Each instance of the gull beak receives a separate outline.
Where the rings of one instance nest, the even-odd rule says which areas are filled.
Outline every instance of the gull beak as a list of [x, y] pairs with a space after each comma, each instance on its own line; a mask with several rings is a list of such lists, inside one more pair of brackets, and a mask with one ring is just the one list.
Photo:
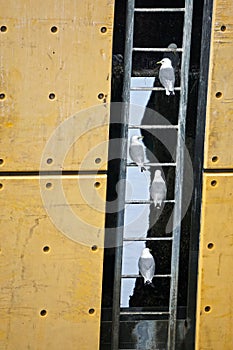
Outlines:
[[145, 137], [143, 136], [138, 137], [141, 139], [142, 139]]
[[156, 64], [163, 64], [161, 63], [163, 62], [160, 61], [156, 62]]
[[149, 248], [149, 251], [152, 252], [152, 250], [153, 249]]

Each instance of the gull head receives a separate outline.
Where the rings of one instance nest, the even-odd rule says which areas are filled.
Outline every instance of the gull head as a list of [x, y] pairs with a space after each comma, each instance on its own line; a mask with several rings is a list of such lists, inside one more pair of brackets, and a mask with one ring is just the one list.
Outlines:
[[144, 248], [142, 251], [142, 252], [141, 256], [144, 257], [151, 256], [150, 250], [151, 251], [149, 248]]
[[156, 63], [159, 64], [161, 64], [161, 68], [172, 68], [172, 64], [170, 59], [168, 58], [164, 58], [160, 61]]
[[155, 171], [154, 178], [160, 178], [161, 176], [161, 170], [156, 169], [158, 170]]
[[133, 143], [137, 142], [136, 143], [143, 139], [143, 136], [141, 136], [135, 135], [131, 137], [131, 142]]

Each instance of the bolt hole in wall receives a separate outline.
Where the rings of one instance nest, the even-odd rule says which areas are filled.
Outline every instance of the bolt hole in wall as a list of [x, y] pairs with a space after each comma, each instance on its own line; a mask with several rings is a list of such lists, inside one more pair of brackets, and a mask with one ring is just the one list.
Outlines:
[[0, 28], [1, 32], [6, 32], [7, 31], [7, 27], [4, 25], [3, 24]]
[[217, 181], [216, 180], [212, 180], [211, 182], [211, 186], [214, 187], [217, 185]]
[[106, 33], [107, 31], [107, 27], [103, 26], [102, 28], [101, 26], [101, 33]]
[[47, 160], [47, 164], [52, 164], [53, 163], [53, 159], [52, 158], [48, 158]]
[[215, 96], [217, 97], [215, 98], [219, 98], [218, 99], [222, 97], [222, 92], [217, 92]]
[[95, 161], [96, 165], [97, 164], [101, 163], [101, 158], [96, 158]]
[[97, 189], [101, 187], [101, 183], [97, 181], [94, 183], [94, 187]]
[[93, 315], [95, 313], [95, 309], [94, 308], [90, 308], [88, 312], [89, 312], [90, 315]]
[[223, 25], [222, 24], [221, 29], [222, 32], [226, 31], [226, 27], [227, 26]]
[[218, 157], [217, 156], [213, 156], [212, 158], [212, 162], [214, 162], [214, 163], [218, 161]]
[[104, 98], [104, 94], [103, 93], [99, 93], [98, 95], [98, 99], [102, 100]]
[[214, 244], [210, 242], [211, 243], [208, 243], [207, 247], [209, 248], [207, 249], [211, 249], [210, 250], [214, 248]]
[[55, 93], [50, 93], [49, 95], [49, 99], [52, 100], [54, 100], [56, 96]]
[[211, 307], [209, 306], [205, 306], [204, 311], [205, 309], [206, 314], [207, 313], [211, 311]]
[[47, 316], [47, 312], [48, 314], [47, 310], [43, 309], [40, 311], [40, 315], [43, 317]]
[[56, 33], [58, 30], [57, 26], [52, 26], [51, 28], [51, 32], [54, 33]]
[[43, 252], [48, 253], [50, 251], [50, 247], [48, 246], [44, 246], [43, 248]]

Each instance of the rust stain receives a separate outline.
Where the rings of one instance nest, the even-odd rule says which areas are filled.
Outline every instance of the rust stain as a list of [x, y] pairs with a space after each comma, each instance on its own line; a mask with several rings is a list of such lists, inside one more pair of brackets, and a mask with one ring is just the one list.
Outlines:
[[221, 264], [222, 253], [220, 253], [218, 258], [218, 262], [217, 275], [220, 276], [220, 272]]
[[15, 125], [11, 122], [7, 122], [3, 125], [8, 128], [11, 128]]

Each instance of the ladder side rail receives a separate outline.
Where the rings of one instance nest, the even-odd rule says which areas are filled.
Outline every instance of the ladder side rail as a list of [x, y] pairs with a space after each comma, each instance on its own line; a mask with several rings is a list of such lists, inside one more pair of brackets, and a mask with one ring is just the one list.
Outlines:
[[133, 35], [134, 29], [134, 16], [135, 0], [127, 0], [126, 19], [126, 36], [124, 58], [124, 71], [123, 94], [123, 104], [121, 113], [122, 133], [121, 131], [120, 170], [119, 179], [118, 202], [117, 227], [116, 230], [116, 249], [115, 254], [114, 277], [113, 299], [112, 322], [112, 333], [111, 350], [119, 350], [120, 308], [121, 279], [122, 261], [123, 240], [124, 230], [124, 205], [126, 188], [125, 188], [127, 157], [128, 134], [129, 114], [130, 93], [132, 62]]
[[182, 214], [182, 195], [184, 158], [185, 136], [186, 117], [188, 96], [188, 84], [189, 72], [190, 50], [192, 22], [193, 0], [186, 0], [183, 33], [183, 51], [181, 67], [181, 88], [178, 123], [179, 126], [178, 131], [177, 142], [176, 165], [177, 163], [175, 182], [175, 200], [173, 224], [173, 238], [172, 245], [171, 268], [171, 282], [170, 287], [169, 310], [170, 314], [168, 332], [168, 342], [167, 346], [168, 350], [175, 350], [176, 336], [177, 299], [178, 297], [178, 273], [179, 267], [180, 245], [181, 226]]

